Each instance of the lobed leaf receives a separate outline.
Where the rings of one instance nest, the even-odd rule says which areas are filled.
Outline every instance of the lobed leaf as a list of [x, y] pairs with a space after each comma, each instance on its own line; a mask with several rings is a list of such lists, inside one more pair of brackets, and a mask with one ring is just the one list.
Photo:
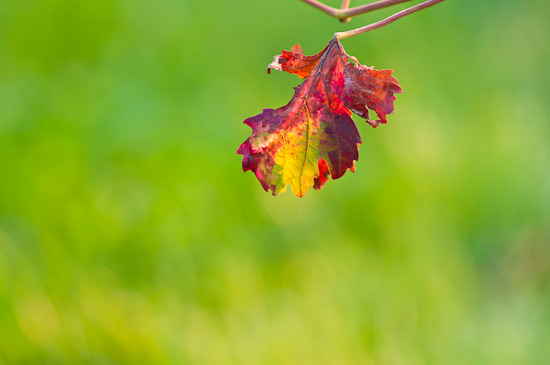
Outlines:
[[[290, 185], [296, 196], [301, 197], [313, 186], [316, 190], [322, 188], [329, 178], [338, 179], [348, 170], [355, 171], [355, 162], [358, 158], [358, 147], [362, 140], [351, 116], [352, 111], [364, 118], [375, 128], [379, 122], [386, 123], [386, 115], [393, 112], [393, 94], [402, 92], [397, 80], [392, 76], [392, 70], [378, 70], [359, 64], [355, 58], [347, 55], [335, 37], [324, 50], [313, 56], [304, 56], [299, 45], [294, 46], [291, 51], [282, 51], [267, 68], [296, 74], [305, 81], [295, 89], [294, 96], [287, 105], [276, 109], [264, 109], [262, 113], [243, 121], [252, 128], [252, 134], [236, 151], [243, 156], [242, 166], [244, 171], [253, 171], [265, 190], [277, 195]], [[367, 109], [373, 110], [380, 120], [371, 121]]]

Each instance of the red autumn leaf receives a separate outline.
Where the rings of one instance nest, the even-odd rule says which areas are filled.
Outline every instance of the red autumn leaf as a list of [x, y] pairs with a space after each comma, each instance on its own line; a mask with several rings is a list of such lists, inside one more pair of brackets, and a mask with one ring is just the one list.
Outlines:
[[288, 51], [282, 50], [282, 55], [276, 56], [273, 62], [268, 67], [268, 73], [270, 73], [271, 68], [281, 71], [286, 71], [297, 75], [303, 79], [308, 77], [319, 61], [324, 54], [328, 46], [319, 53], [312, 56], [304, 56], [301, 45], [297, 44], [292, 47], [290, 52]]
[[[296, 196], [302, 197], [312, 185], [316, 189], [322, 188], [329, 176], [333, 179], [339, 178], [348, 170], [355, 171], [355, 162], [358, 158], [358, 146], [361, 142], [361, 137], [351, 117], [352, 111], [363, 118], [374, 127], [380, 123], [386, 123], [386, 114], [393, 113], [393, 94], [402, 92], [398, 82], [392, 75], [393, 70], [378, 70], [359, 64], [356, 58], [347, 55], [338, 40], [334, 38], [322, 52], [312, 56], [304, 56], [299, 45], [294, 46], [291, 51], [283, 51], [267, 68], [293, 73], [306, 80], [295, 89], [295, 94], [288, 104], [277, 109], [264, 109], [262, 113], [243, 121], [252, 128], [252, 134], [236, 151], [243, 156], [243, 171], [252, 170], [266, 191], [271, 190], [274, 196], [284, 191], [289, 184]], [[376, 113], [380, 120], [370, 120], [368, 113], [368, 108]]]

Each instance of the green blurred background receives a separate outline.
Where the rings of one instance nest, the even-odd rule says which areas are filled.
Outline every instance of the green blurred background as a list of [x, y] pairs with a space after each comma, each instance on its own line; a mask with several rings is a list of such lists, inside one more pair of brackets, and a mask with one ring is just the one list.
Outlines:
[[[376, 31], [342, 41], [346, 51], [368, 66], [393, 69], [404, 90], [387, 125], [373, 129], [357, 118], [363, 139], [356, 174], [348, 174], [299, 200], [289, 191], [275, 198], [264, 191], [252, 173], [243, 173], [236, 150], [251, 131], [242, 121], [262, 110], [286, 105], [300, 79], [285, 73], [266, 74], [266, 66], [279, 51], [299, 42], [307, 55], [320, 51], [336, 33], [381, 19], [408, 4], [357, 17], [346, 25], [296, 0], [277, 1], [103, 0], [74, 2], [66, 0], [9, 0], [0, 2], [0, 364], [157, 364], [544, 364], [550, 360], [550, 79], [549, 4], [546, 0], [448, 1]], [[326, 2], [339, 7], [340, 0]]]

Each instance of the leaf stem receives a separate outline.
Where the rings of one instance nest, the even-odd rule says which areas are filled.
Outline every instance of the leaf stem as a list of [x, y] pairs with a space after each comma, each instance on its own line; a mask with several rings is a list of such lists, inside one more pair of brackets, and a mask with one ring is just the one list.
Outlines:
[[347, 31], [341, 32], [337, 32], [334, 36], [339, 39], [344, 39], [383, 27], [403, 17], [411, 14], [418, 11], [425, 9], [445, 0], [429, 0], [424, 2], [396, 13], [382, 20], [362, 27]]

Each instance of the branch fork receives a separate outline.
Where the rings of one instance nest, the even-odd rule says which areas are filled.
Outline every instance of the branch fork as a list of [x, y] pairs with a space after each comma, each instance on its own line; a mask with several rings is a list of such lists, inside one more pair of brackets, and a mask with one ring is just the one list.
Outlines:
[[[371, 3], [351, 8], [349, 8], [350, 0], [343, 0], [341, 7], [339, 9], [331, 7], [316, 0], [300, 0], [324, 12], [329, 15], [338, 19], [342, 22], [349, 22], [352, 17], [369, 12], [406, 2], [412, 0], [381, 0]], [[437, 4], [445, 0], [428, 0], [424, 2], [398, 12], [382, 20], [362, 27], [347, 31], [335, 33], [335, 37], [339, 39], [344, 39], [383, 27], [403, 17]]]

